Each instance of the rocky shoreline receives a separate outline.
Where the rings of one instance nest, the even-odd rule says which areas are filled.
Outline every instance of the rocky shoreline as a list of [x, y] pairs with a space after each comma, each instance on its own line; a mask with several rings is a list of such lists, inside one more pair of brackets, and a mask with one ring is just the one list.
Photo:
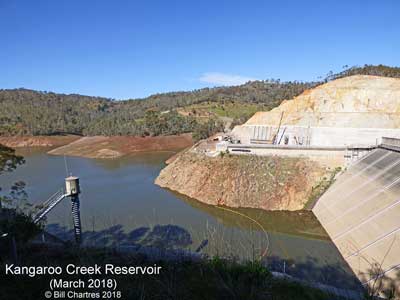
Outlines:
[[312, 160], [305, 158], [270, 156], [240, 156], [227, 154], [216, 157], [211, 157], [192, 151], [185, 151], [180, 154], [161, 171], [154, 183], [160, 186], [175, 191], [210, 205], [221, 205], [236, 208], [240, 207], [255, 208], [267, 210], [287, 210], [292, 211], [304, 209], [307, 203], [315, 192], [316, 187], [320, 185], [322, 180], [330, 177], [332, 171]]

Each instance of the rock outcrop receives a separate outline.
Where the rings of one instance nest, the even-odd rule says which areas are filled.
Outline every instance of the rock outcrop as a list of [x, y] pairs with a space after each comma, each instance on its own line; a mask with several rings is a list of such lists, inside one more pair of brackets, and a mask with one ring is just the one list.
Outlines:
[[210, 205], [223, 205], [233, 207], [246, 207], [270, 210], [302, 210], [310, 198], [315, 187], [320, 183], [321, 179], [330, 177], [330, 171], [315, 162], [305, 158], [298, 158], [271, 156], [267, 157], [226, 155], [212, 158], [192, 151], [187, 151], [181, 154], [162, 171], [155, 182], [159, 186], [168, 188]]

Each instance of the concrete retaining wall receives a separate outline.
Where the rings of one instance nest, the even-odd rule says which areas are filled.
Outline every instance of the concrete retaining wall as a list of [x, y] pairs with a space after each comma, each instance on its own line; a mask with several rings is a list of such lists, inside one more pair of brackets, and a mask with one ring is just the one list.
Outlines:
[[234, 128], [232, 134], [244, 144], [270, 142], [275, 138], [279, 144], [313, 146], [340, 147], [345, 147], [353, 145], [377, 145], [381, 143], [381, 136], [396, 138], [400, 138], [400, 129], [370, 128], [351, 128], [329, 127], [314, 127], [288, 126], [282, 125], [278, 130], [278, 126], [266, 125], [241, 125]]
[[334, 149], [309, 149], [297, 148], [269, 147], [257, 147], [253, 145], [231, 145], [227, 147], [228, 151], [232, 154], [249, 154], [263, 156], [268, 156], [273, 155], [293, 157], [305, 157], [318, 162], [328, 167], [332, 167], [333, 168], [345, 165], [345, 149], [340, 148]]

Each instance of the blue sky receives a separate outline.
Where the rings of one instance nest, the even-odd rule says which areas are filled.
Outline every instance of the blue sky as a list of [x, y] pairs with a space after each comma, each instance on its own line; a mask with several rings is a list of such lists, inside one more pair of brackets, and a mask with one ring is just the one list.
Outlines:
[[0, 88], [16, 88], [21, 87], [59, 92], [104, 96], [118, 99], [142, 97], [159, 92], [194, 89], [209, 86], [237, 84], [250, 79], [314, 80], [331, 70], [340, 71], [344, 65], [383, 64], [400, 66], [400, 0], [360, 1], [355, 0], [251, 1], [189, 1], [143, 1], [58, 0], [40, 1], [0, 0]]

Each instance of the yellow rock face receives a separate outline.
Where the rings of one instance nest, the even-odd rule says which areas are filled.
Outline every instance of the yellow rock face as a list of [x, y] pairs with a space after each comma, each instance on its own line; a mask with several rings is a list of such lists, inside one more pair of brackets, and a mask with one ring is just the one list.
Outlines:
[[357, 75], [335, 80], [304, 92], [300, 95], [291, 100], [286, 100], [278, 107], [268, 112], [258, 112], [245, 123], [248, 125], [278, 125], [283, 111], [282, 124], [289, 125], [324, 127], [381, 128], [400, 128], [400, 79], [375, 76]]

